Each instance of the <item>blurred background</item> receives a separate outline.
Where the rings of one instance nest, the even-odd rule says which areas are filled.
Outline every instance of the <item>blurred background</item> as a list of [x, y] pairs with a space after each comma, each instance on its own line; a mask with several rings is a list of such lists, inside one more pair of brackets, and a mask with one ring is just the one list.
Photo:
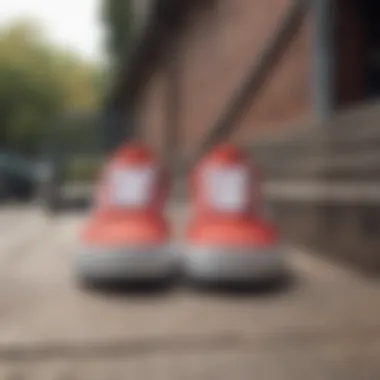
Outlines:
[[[58, 171], [57, 166], [66, 157], [71, 157], [67, 176], [86, 178], [99, 163], [93, 155], [101, 153], [95, 147], [99, 134], [97, 127], [100, 112], [110, 80], [117, 40], [129, 36], [131, 25], [130, 10], [126, 4], [121, 10], [115, 9], [114, 2], [98, 2], [89, 0], [75, 6], [60, 4], [52, 4], [46, 1], [27, 2], [29, 1], [4, 2], [0, 21], [1, 123], [0, 136], [0, 151], [2, 170], [1, 195], [3, 199], [13, 195], [29, 196], [34, 195], [40, 173], [46, 173], [49, 168]], [[120, 20], [124, 30], [120, 31]], [[124, 15], [118, 21], [119, 14]]]
[[[181, 171], [218, 140], [229, 139], [259, 154], [261, 145], [270, 135], [272, 139], [288, 136], [288, 140], [303, 139], [306, 132], [310, 135], [317, 130], [315, 123], [324, 123], [344, 111], [375, 103], [379, 90], [377, 2], [369, 0], [363, 2], [330, 0], [304, 1], [273, 0], [267, 4], [260, 1], [184, 1], [180, 3], [173, 1], [85, 1], [76, 6], [51, 5], [43, 1], [28, 2], [19, 0], [5, 3], [1, 18], [1, 90], [0, 107], [1, 117], [0, 146], [4, 163], [9, 155], [25, 168], [25, 160], [34, 165], [33, 171], [43, 183], [79, 182], [92, 182], [105, 155], [125, 139], [138, 138], [149, 143], [172, 166]], [[339, 128], [323, 128], [325, 139]], [[267, 148], [265, 152], [274, 159], [273, 149]], [[315, 167], [313, 155], [311, 170], [324, 171]], [[1, 194], [7, 193], [3, 179]], [[287, 149], [283, 142], [280, 149]]]

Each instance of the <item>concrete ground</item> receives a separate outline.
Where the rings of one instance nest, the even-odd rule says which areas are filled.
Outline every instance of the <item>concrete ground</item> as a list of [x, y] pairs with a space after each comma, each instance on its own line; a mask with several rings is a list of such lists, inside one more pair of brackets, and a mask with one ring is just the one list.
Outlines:
[[[162, 293], [146, 294], [110, 294], [87, 292], [78, 288], [72, 278], [71, 259], [77, 244], [77, 235], [85, 219], [85, 214], [66, 212], [57, 217], [47, 217], [34, 206], [4, 206], [0, 211], [0, 379], [81, 379], [85, 380], [138, 379], [156, 380], [161, 379], [308, 380], [380, 380], [380, 285], [297, 249], [291, 251], [289, 259], [296, 280], [292, 287], [277, 292], [248, 294], [200, 293], [181, 286]], [[179, 232], [186, 213], [184, 209], [178, 206], [170, 212]]]

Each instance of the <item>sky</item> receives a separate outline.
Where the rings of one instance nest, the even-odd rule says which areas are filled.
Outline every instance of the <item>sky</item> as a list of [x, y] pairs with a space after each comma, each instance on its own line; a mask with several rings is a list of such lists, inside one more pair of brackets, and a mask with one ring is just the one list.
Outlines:
[[0, 26], [1, 26], [13, 20], [23, 18], [30, 18], [38, 20], [46, 32], [49, 40], [63, 47], [77, 52], [87, 59], [98, 61], [103, 61], [103, 51], [102, 47], [103, 35], [102, 25], [99, 19], [99, 12], [100, 0], [0, 0]]

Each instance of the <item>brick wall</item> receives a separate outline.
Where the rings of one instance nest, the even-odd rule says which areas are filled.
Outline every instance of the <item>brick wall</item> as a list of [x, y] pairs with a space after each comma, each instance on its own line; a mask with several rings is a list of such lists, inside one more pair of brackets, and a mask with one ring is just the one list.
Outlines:
[[[204, 10], [192, 15], [185, 32], [181, 39], [180, 62], [181, 68], [180, 129], [181, 151], [186, 155], [192, 151], [208, 128], [211, 128], [235, 91], [245, 78], [251, 65], [258, 56], [267, 39], [272, 34], [291, 4], [291, 0], [218, 0], [215, 9]], [[266, 87], [243, 121], [236, 136], [239, 140], [251, 138], [260, 130], [270, 128], [279, 128], [306, 118], [310, 115], [311, 102], [310, 97], [310, 26], [307, 22], [289, 50], [283, 58]], [[158, 109], [166, 104], [164, 99], [159, 99], [165, 92], [165, 79], [160, 71], [150, 82], [145, 92], [145, 98], [141, 109], [148, 139], [163, 151], [165, 121], [163, 111]]]
[[313, 65], [312, 58], [312, 51], [311, 18], [310, 15], [301, 29], [301, 31], [283, 57], [276, 70], [259, 97], [253, 101], [250, 109], [240, 125], [238, 126], [238, 132], [235, 138], [241, 143], [256, 137], [264, 129], [266, 131], [282, 129], [309, 121], [313, 117], [312, 102], [312, 71]]

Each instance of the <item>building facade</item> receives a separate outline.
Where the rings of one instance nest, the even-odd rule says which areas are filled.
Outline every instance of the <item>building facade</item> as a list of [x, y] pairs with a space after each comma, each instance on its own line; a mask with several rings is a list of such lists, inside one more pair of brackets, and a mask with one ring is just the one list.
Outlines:
[[135, 133], [169, 158], [191, 155], [214, 129], [224, 124], [223, 138], [230, 138], [243, 145], [264, 133], [270, 133], [303, 124], [318, 117], [327, 117], [337, 109], [377, 96], [380, 86], [376, 87], [377, 69], [375, 60], [379, 27], [371, 15], [380, 9], [375, 0], [314, 0], [301, 2], [285, 0], [184, 0], [180, 2], [172, 0], [158, 0], [147, 2], [142, 29], [146, 31], [141, 39], [140, 46], [124, 74], [126, 78], [114, 95], [120, 107], [129, 107], [133, 104]]

